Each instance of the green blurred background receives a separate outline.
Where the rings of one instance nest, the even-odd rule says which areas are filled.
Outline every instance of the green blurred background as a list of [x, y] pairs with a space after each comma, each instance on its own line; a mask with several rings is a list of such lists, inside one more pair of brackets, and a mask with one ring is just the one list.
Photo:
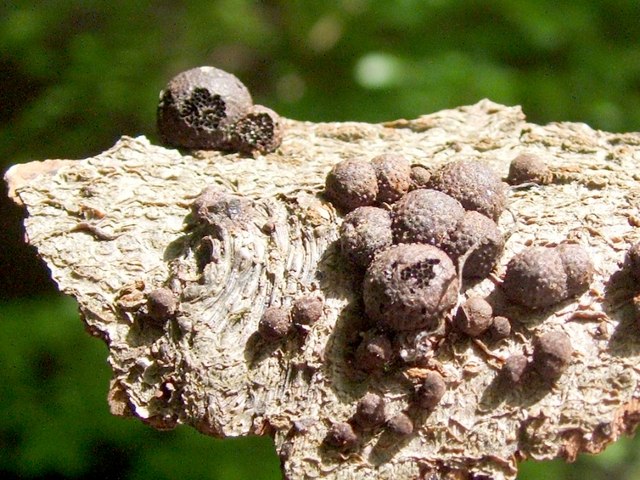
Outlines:
[[[609, 131], [640, 131], [640, 3], [636, 0], [523, 1], [379, 0], [161, 1], [84, 1], [2, 2], [0, 9], [0, 159], [3, 169], [16, 162], [47, 158], [81, 158], [101, 152], [123, 135], [146, 135], [157, 142], [154, 124], [158, 91], [178, 71], [201, 65], [214, 65], [236, 74], [250, 88], [256, 100], [288, 117], [313, 121], [358, 120], [375, 122], [413, 116], [488, 99], [510, 105], [520, 104], [531, 122], [578, 121]], [[186, 428], [160, 434], [136, 421], [110, 417], [105, 400], [109, 376], [105, 346], [85, 333], [72, 300], [59, 296], [33, 251], [22, 244], [21, 210], [9, 204], [3, 183], [0, 199], [0, 269], [0, 474], [1, 478], [208, 479], [280, 479], [278, 462], [269, 439], [213, 440]], [[524, 462], [518, 479], [640, 479], [639, 443], [625, 438], [598, 456], [581, 456], [576, 464]]]

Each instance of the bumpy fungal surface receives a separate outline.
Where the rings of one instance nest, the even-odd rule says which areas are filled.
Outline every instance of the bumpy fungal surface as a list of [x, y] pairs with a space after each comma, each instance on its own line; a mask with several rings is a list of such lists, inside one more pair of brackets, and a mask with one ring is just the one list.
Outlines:
[[531, 247], [520, 252], [511, 259], [508, 265], [503, 284], [503, 289], [508, 298], [517, 303], [532, 308], [543, 308], [551, 306], [569, 298], [584, 293], [588, 287], [593, 277], [593, 266], [587, 254], [582, 247], [575, 245], [562, 245], [555, 248], [551, 247]]
[[525, 183], [533, 183], [543, 185], [549, 184], [552, 180], [553, 175], [545, 162], [537, 155], [530, 153], [522, 153], [512, 160], [509, 166], [509, 172], [507, 178], [507, 182], [511, 185], [517, 185]]
[[392, 227], [395, 241], [399, 243], [410, 243], [415, 242], [426, 243], [437, 246], [443, 245], [457, 228], [464, 216], [464, 210], [459, 202], [447, 194], [432, 189], [418, 189], [407, 194], [394, 204], [393, 219]]
[[359, 207], [346, 215], [340, 228], [340, 244], [343, 255], [355, 264], [363, 268], [367, 268], [373, 259], [376, 253], [392, 245], [393, 238], [391, 227], [392, 222], [388, 211], [375, 207]]
[[496, 266], [504, 250], [504, 238], [495, 222], [489, 218], [475, 211], [466, 211], [457, 229], [453, 230], [448, 238], [443, 242], [443, 249], [450, 255], [455, 263], [464, 258], [463, 277], [472, 278], [482, 278], [487, 276]]
[[401, 155], [393, 154], [383, 154], [372, 159], [371, 163], [375, 171], [378, 183], [378, 188], [377, 203], [393, 203], [399, 199], [408, 192], [411, 184], [411, 167], [407, 159]]
[[327, 176], [325, 188], [327, 197], [340, 208], [346, 211], [350, 211], [356, 208], [374, 204], [378, 193], [378, 187], [376, 174], [374, 169], [370, 162], [363, 160], [353, 159], [339, 162], [333, 167]]
[[248, 112], [252, 105], [252, 98], [246, 87], [233, 75], [217, 68], [206, 66], [185, 71], [174, 77], [160, 94], [157, 123], [158, 130], [163, 142], [171, 146], [195, 149], [216, 149], [223, 148], [228, 144], [230, 127]]
[[506, 189], [499, 177], [492, 169], [485, 164], [474, 160], [456, 160], [443, 166], [432, 175], [430, 183], [431, 187], [446, 193], [460, 202], [465, 209], [478, 211], [494, 220], [498, 219], [505, 207], [506, 201]]
[[438, 327], [443, 317], [456, 303], [459, 283], [454, 266], [450, 259], [442, 250], [427, 244], [398, 244], [378, 254], [367, 270], [363, 284], [363, 296], [365, 311], [369, 318], [381, 327], [395, 331], [422, 329], [430, 330]]

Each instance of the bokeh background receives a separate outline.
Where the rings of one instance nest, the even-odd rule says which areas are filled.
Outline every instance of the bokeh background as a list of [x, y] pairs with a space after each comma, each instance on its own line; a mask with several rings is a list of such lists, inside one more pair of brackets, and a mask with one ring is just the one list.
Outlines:
[[[250, 88], [256, 100], [288, 117], [313, 121], [358, 120], [375, 122], [418, 115], [488, 99], [510, 105], [520, 104], [531, 122], [576, 121], [609, 131], [640, 131], [640, 3], [636, 0], [519, 0], [380, 0], [154, 1], [40, 1], [0, 3], [0, 160], [3, 170], [13, 163], [48, 158], [84, 158], [112, 146], [121, 135], [146, 135], [157, 143], [154, 122], [158, 92], [175, 73], [198, 65], [214, 65], [234, 73]], [[280, 479], [278, 461], [268, 438], [213, 440], [184, 427], [160, 434], [136, 421], [110, 417], [105, 400], [110, 374], [104, 345], [84, 332], [73, 301], [58, 294], [32, 249], [22, 245], [21, 210], [9, 204], [3, 183], [0, 199], [0, 477], [52, 479]], [[598, 456], [581, 456], [577, 462], [524, 462], [518, 479], [640, 479], [639, 443], [625, 438]]]

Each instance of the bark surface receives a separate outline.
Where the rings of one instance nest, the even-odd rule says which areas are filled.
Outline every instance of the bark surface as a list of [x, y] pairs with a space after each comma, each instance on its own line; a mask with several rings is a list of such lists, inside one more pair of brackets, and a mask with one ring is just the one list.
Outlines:
[[[216, 152], [180, 152], [156, 146], [143, 137], [122, 139], [107, 152], [84, 160], [52, 160], [15, 166], [6, 175], [13, 199], [27, 207], [26, 235], [48, 266], [61, 291], [76, 298], [89, 333], [106, 341], [113, 375], [108, 399], [114, 415], [134, 416], [161, 430], [186, 423], [209, 435], [222, 437], [255, 434], [273, 436], [286, 478], [362, 479], [443, 478], [515, 478], [521, 459], [575, 458], [581, 452], [598, 452], [621, 435], [632, 433], [640, 419], [640, 333], [632, 300], [638, 289], [625, 264], [626, 249], [640, 238], [639, 217], [640, 133], [615, 134], [596, 131], [583, 124], [557, 123], [541, 126], [528, 123], [519, 107], [505, 107], [486, 100], [474, 105], [384, 124], [342, 123], [316, 124], [287, 120], [283, 144], [275, 153], [254, 158]], [[495, 342], [452, 335], [434, 350], [425, 366], [395, 367], [379, 375], [362, 375], [352, 365], [354, 345], [366, 326], [360, 299], [360, 277], [341, 256], [337, 240], [342, 217], [322, 195], [326, 173], [340, 160], [395, 152], [430, 168], [464, 157], [486, 162], [504, 178], [512, 159], [524, 151], [541, 155], [553, 170], [552, 184], [510, 190], [508, 211], [498, 221], [507, 236], [506, 249], [493, 279], [464, 285], [462, 291], [487, 296], [496, 314], [511, 318], [514, 331], [508, 339]], [[597, 272], [588, 293], [552, 308], [534, 312], [506, 302], [498, 284], [509, 258], [529, 245], [552, 245], [568, 240], [582, 245], [590, 254]], [[535, 379], [517, 388], [502, 385], [497, 374], [508, 355], [532, 352], [532, 338], [547, 330], [562, 330], [570, 336], [575, 351], [569, 368], [553, 387]], [[339, 453], [322, 443], [333, 422], [348, 421], [367, 391], [385, 397], [388, 417], [407, 411], [415, 424], [413, 433], [400, 441], [383, 428], [364, 433], [354, 451]], [[324, 315], [304, 333], [272, 345], [261, 340], [256, 332], [261, 313], [270, 305], [289, 306], [304, 293], [323, 297]], [[242, 198], [225, 211], [214, 214], [211, 227], [195, 223], [190, 205], [209, 185]], [[416, 386], [430, 369], [440, 371], [448, 387], [442, 401], [431, 413], [417, 411], [410, 406]], [[148, 314], [147, 294], [161, 286], [172, 290], [180, 302], [174, 315], [161, 321]]]

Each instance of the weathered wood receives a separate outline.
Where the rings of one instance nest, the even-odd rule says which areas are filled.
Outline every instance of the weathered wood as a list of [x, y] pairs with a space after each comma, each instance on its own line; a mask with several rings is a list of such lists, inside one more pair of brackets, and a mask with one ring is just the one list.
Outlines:
[[[639, 420], [640, 336], [631, 300], [637, 288], [623, 267], [626, 248], [638, 239], [640, 135], [597, 132], [582, 124], [562, 123], [540, 126], [528, 123], [520, 109], [483, 101], [475, 105], [380, 125], [356, 123], [316, 124], [287, 120], [284, 142], [278, 152], [253, 159], [215, 152], [182, 153], [149, 144], [145, 138], [122, 138], [111, 150], [81, 161], [48, 161], [15, 166], [6, 175], [12, 197], [29, 210], [25, 223], [28, 238], [48, 266], [61, 291], [76, 297], [89, 332], [107, 342], [113, 375], [108, 399], [114, 414], [135, 416], [160, 429], [188, 423], [204, 433], [221, 437], [254, 434], [272, 434], [287, 478], [318, 477], [343, 479], [441, 477], [464, 478], [468, 472], [493, 478], [515, 478], [519, 459], [575, 458], [580, 451], [598, 452], [622, 434], [633, 432]], [[359, 280], [335, 247], [341, 217], [322, 197], [325, 174], [340, 159], [396, 152], [430, 168], [461, 157], [483, 160], [505, 177], [510, 160], [523, 151], [542, 154], [555, 174], [551, 185], [510, 191], [509, 210], [498, 222], [508, 238], [498, 277], [513, 254], [528, 245], [554, 244], [569, 238], [586, 247], [598, 270], [590, 290], [579, 299], [536, 313], [506, 303], [495, 280], [488, 279], [464, 288], [489, 297], [499, 313], [514, 319], [514, 335], [498, 344], [451, 338], [437, 350], [430, 366], [441, 370], [449, 387], [441, 404], [429, 415], [414, 413], [415, 434], [399, 443], [380, 430], [364, 436], [357, 451], [342, 456], [321, 445], [331, 422], [347, 420], [366, 391], [385, 395], [389, 415], [407, 409], [420, 369], [396, 369], [379, 376], [359, 376], [348, 362], [350, 343], [362, 322], [358, 298]], [[503, 389], [496, 377], [503, 359], [512, 353], [530, 353], [534, 334], [557, 328], [569, 333], [576, 351], [568, 371], [552, 389], [534, 381], [518, 388]], [[255, 334], [261, 313], [267, 305], [287, 305], [304, 292], [318, 292], [325, 300], [325, 315], [307, 333], [275, 346], [264, 345]], [[222, 216], [213, 233], [190, 219], [190, 204], [210, 184], [249, 200], [235, 215]], [[181, 299], [175, 318], [158, 325], [144, 316], [147, 292], [162, 286], [170, 287]]]

